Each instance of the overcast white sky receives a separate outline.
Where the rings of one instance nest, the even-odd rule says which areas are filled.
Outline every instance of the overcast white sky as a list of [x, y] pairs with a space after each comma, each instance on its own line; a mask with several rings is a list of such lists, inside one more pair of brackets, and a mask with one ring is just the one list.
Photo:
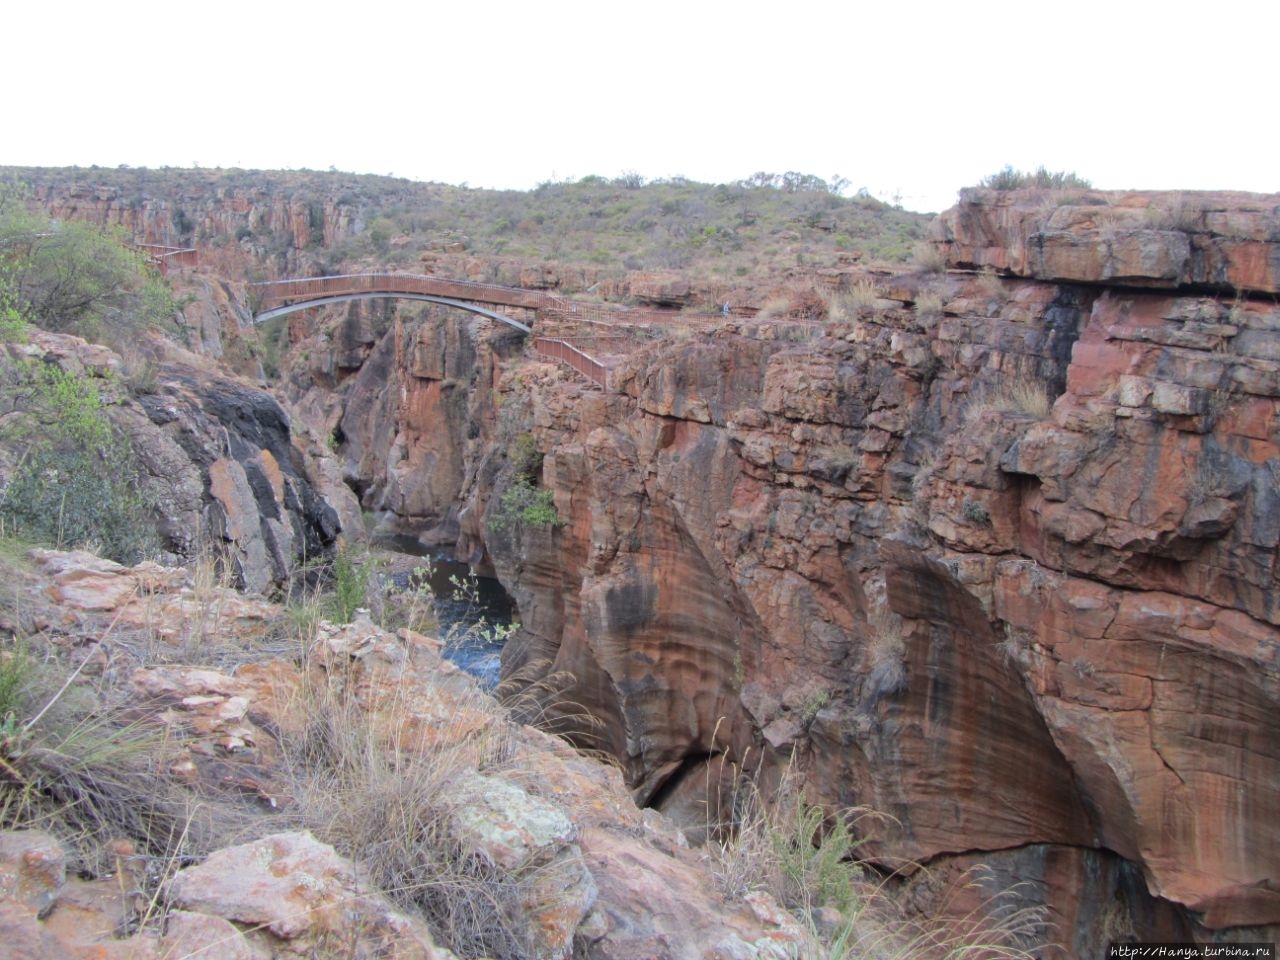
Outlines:
[[1280, 6], [1275, 0], [1016, 2], [954, 3], [791, 0], [779, 3], [648, 0], [624, 4], [570, 0], [406, 3], [140, 2], [93, 4], [14, 3], [5, 11], [0, 81], [6, 93], [0, 165], [201, 166], [329, 169], [501, 188], [527, 189], [544, 180], [623, 173], [727, 183], [759, 171], [836, 175], [914, 210], [935, 211], [952, 204], [957, 189], [1005, 166], [1073, 170], [1103, 188], [1280, 190], [1279, 74]]

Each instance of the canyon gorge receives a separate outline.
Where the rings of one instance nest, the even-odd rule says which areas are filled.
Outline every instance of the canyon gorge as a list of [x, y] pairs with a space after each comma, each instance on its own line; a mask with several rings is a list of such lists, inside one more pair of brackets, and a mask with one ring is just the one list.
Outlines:
[[[410, 535], [497, 578], [518, 605], [520, 626], [503, 651], [503, 674], [544, 724], [580, 748], [609, 755], [638, 806], [655, 808], [696, 840], [730, 811], [742, 780], [797, 791], [830, 813], [856, 808], [863, 855], [926, 907], [956, 894], [952, 884], [982, 864], [982, 895], [1009, 891], [1047, 911], [1058, 957], [1099, 957], [1110, 940], [1276, 940], [1280, 913], [1280, 197], [1259, 195], [970, 190], [929, 225], [922, 263], [888, 268], [839, 257], [776, 277], [686, 278], [666, 269], [615, 276], [598, 267], [523, 263], [446, 247], [421, 253], [420, 271], [646, 304], [732, 304], [729, 314], [673, 313], [670, 325], [610, 328], [560, 317], [534, 330], [610, 356], [608, 390], [535, 353], [514, 329], [451, 308], [366, 301], [293, 314], [272, 335], [284, 344], [269, 385], [252, 321], [252, 279], [317, 270], [322, 251], [365, 230], [357, 209], [336, 198], [209, 190], [131, 204], [118, 190], [35, 183], [35, 199], [51, 216], [124, 226], [140, 242], [173, 243], [176, 207], [194, 234], [231, 239], [173, 275], [192, 356], [169, 355], [141, 408], [156, 434], [153, 475], [180, 464], [163, 525], [172, 552], [203, 515], [235, 554], [242, 588], [268, 594], [308, 558], [374, 533]], [[554, 521], [514, 509], [523, 487], [548, 492]], [[241, 374], [197, 372], [196, 354], [224, 362]], [[257, 239], [266, 234], [293, 238], [274, 259]], [[224, 450], [194, 438], [230, 430]]]

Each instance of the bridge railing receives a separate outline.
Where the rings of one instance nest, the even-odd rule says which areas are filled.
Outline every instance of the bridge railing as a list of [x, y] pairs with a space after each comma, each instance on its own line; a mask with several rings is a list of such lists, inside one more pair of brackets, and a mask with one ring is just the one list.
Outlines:
[[165, 245], [139, 242], [130, 243], [131, 247], [146, 256], [153, 264], [157, 266], [162, 274], [166, 276], [170, 266], [175, 264], [181, 266], [196, 266], [198, 262], [198, 250], [193, 247], [182, 248]]
[[534, 341], [535, 350], [542, 356], [562, 362], [604, 390], [609, 391], [608, 374], [609, 370], [606, 365], [563, 340], [558, 339], [537, 337]]
[[478, 282], [406, 273], [364, 273], [323, 277], [265, 281], [254, 284], [259, 290], [263, 304], [346, 293], [397, 293], [408, 292], [510, 306], [520, 306], [538, 310], [550, 300], [544, 292]]

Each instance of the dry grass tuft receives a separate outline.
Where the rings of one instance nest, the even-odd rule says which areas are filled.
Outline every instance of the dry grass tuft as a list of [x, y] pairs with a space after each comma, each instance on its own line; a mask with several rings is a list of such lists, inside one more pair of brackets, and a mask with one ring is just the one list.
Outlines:
[[988, 301], [996, 301], [1002, 304], [1008, 300], [1008, 292], [999, 274], [992, 268], [985, 268], [978, 277], [978, 288]]
[[[980, 867], [966, 874], [927, 918], [907, 911], [899, 890], [908, 871], [918, 885], [928, 869], [912, 863], [909, 870], [887, 871], [857, 856], [860, 828], [866, 818], [877, 819], [879, 815], [859, 809], [830, 815], [805, 801], [789, 767], [772, 799], [767, 801], [754, 781], [740, 777], [732, 792], [733, 829], [714, 833], [708, 852], [715, 878], [727, 896], [739, 897], [753, 890], [765, 890], [810, 928], [816, 948], [806, 956], [811, 960], [939, 958], [943, 960], [1027, 960], [1038, 955], [1048, 933], [1042, 908], [1017, 906], [1016, 891], [997, 897], [981, 895], [987, 878]], [[961, 895], [979, 894], [980, 907], [962, 912], [954, 906]]]
[[581, 750], [591, 752], [598, 746], [599, 732], [605, 724], [583, 705], [566, 697], [565, 692], [576, 686], [576, 677], [569, 671], [550, 671], [551, 661], [535, 659], [503, 680], [493, 692], [513, 721], [568, 740]]
[[190, 858], [207, 853], [243, 824], [243, 819], [191, 794], [167, 774], [175, 753], [164, 729], [151, 722], [146, 709], [129, 711], [105, 705], [83, 686], [57, 683], [57, 675], [68, 672], [60, 664], [13, 649], [0, 663], [0, 678], [21, 677], [21, 693], [8, 699], [0, 727], [0, 829], [30, 829], [47, 831], [62, 843], [77, 871], [96, 876], [116, 872], [114, 846], [126, 841], [147, 868], [142, 872], [151, 886], [139, 891], [153, 902], [162, 877]]
[[1022, 415], [1042, 419], [1049, 416], [1053, 403], [1044, 384], [1025, 376], [1020, 376], [1000, 383], [993, 389], [985, 390], [975, 397], [965, 408], [964, 418], [966, 423], [972, 423], [993, 412]]
[[944, 315], [944, 303], [942, 295], [932, 290], [924, 290], [917, 295], [915, 302], [915, 311], [917, 316], [926, 328], [930, 327]]
[[[414, 720], [415, 707], [406, 700], [379, 704], [375, 715], [355, 700], [356, 679], [310, 670], [298, 706], [306, 717], [304, 734], [289, 745], [288, 757], [293, 769], [294, 816], [320, 839], [361, 864], [372, 884], [406, 909], [424, 915], [438, 940], [463, 957], [528, 955], [530, 899], [546, 884], [534, 869], [506, 870], [464, 848], [448, 828], [457, 782], [472, 771], [498, 771], [509, 757], [511, 724], [504, 711], [477, 687], [469, 686], [457, 706], [454, 722], [441, 726]], [[487, 722], [476, 729], [475, 713], [487, 714]]]
[[947, 261], [945, 252], [941, 245], [924, 241], [918, 241], [912, 247], [912, 263], [919, 271], [927, 273], [943, 273], [947, 268]]
[[757, 319], [771, 319], [789, 316], [792, 309], [791, 298], [783, 296], [775, 296], [766, 300], [757, 315]]

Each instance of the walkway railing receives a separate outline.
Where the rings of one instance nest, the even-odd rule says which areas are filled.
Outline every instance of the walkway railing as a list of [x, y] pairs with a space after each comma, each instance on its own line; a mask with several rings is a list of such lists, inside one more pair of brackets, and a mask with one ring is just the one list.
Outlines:
[[396, 273], [367, 273], [323, 277], [266, 281], [254, 284], [263, 305], [357, 293], [414, 293], [505, 306], [517, 306], [536, 310], [546, 306], [551, 299], [541, 291], [424, 275]]
[[[542, 291], [426, 275], [399, 273], [365, 273], [357, 274], [266, 281], [253, 284], [257, 302], [257, 319], [269, 318], [292, 309], [301, 309], [310, 301], [332, 302], [339, 299], [361, 299], [373, 295], [402, 296], [455, 301], [455, 307], [469, 303], [497, 307], [518, 307], [535, 311], [540, 324], [555, 321], [569, 321], [573, 326], [596, 325], [602, 332], [610, 327], [616, 336], [597, 337], [599, 348], [610, 349], [606, 341], [617, 340], [622, 345], [635, 342], [633, 338], [620, 340], [615, 333], [620, 330], [664, 329], [673, 323], [696, 328], [718, 323], [720, 316], [692, 317], [675, 310], [630, 307], [614, 304], [571, 300]], [[564, 364], [602, 389], [609, 390], [609, 365], [558, 337], [536, 337], [533, 344], [538, 354]], [[527, 333], [528, 327], [501, 314], [476, 307], [476, 311], [503, 321]]]
[[167, 275], [168, 269], [171, 265], [188, 266], [196, 266], [198, 262], [198, 251], [195, 247], [181, 248], [158, 244], [134, 242], [129, 245], [146, 256], [159, 268], [162, 275]]
[[609, 391], [608, 376], [609, 370], [606, 365], [561, 339], [537, 337], [534, 341], [535, 350], [541, 355], [565, 364], [604, 390]]

